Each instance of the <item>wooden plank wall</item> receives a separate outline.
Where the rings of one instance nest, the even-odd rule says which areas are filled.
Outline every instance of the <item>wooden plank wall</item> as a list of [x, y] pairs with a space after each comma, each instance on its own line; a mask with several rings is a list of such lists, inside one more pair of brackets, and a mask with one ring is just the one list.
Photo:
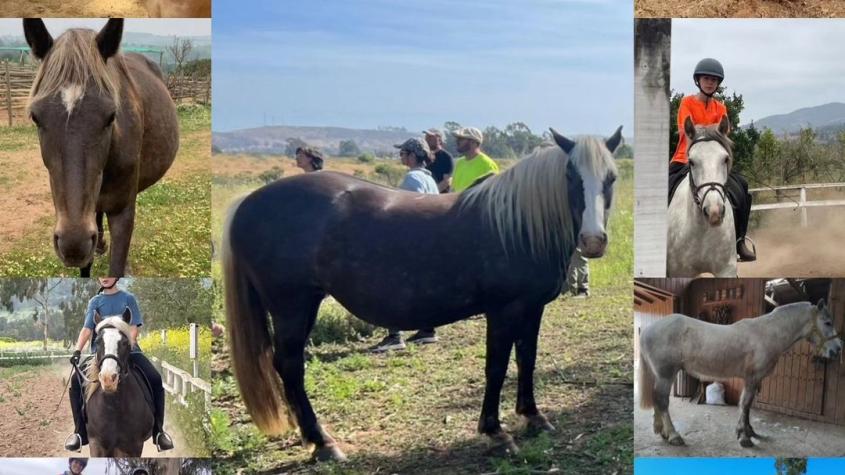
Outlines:
[[[755, 407], [789, 415], [845, 426], [845, 366], [842, 359], [818, 363], [812, 360], [813, 346], [806, 342], [800, 342], [783, 355], [771, 376], [766, 379], [755, 403]], [[845, 279], [833, 279], [828, 301], [834, 318], [834, 325], [841, 336], [845, 331]]]

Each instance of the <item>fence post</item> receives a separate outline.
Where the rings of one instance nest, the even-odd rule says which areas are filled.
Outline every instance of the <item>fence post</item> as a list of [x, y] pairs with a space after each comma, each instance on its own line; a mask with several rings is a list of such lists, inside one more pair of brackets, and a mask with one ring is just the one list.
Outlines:
[[808, 226], [807, 217], [807, 209], [806, 204], [807, 200], [806, 193], [806, 188], [801, 186], [800, 191], [800, 195], [799, 199], [801, 215], [801, 225], [804, 229]]
[[195, 378], [199, 377], [198, 345], [199, 342], [198, 337], [198, 325], [195, 323], [190, 323], [190, 348], [189, 355], [192, 361], [192, 374]]
[[13, 119], [12, 102], [12, 95], [10, 76], [9, 61], [5, 61], [5, 72], [6, 94], [6, 103], [8, 115], [8, 124], [11, 128]]

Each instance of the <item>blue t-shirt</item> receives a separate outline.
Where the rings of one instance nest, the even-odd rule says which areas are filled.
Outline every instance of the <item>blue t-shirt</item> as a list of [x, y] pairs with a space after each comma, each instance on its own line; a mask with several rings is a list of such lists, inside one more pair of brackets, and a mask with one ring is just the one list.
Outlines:
[[[99, 314], [101, 318], [113, 316], [121, 316], [128, 307], [131, 314], [130, 325], [141, 327], [143, 324], [143, 317], [133, 294], [120, 290], [113, 294], [107, 294], [103, 293], [96, 295], [90, 299], [86, 313], [84, 327], [95, 331], [96, 325], [94, 318], [95, 312]], [[90, 349], [91, 353], [96, 353], [96, 332], [92, 335]], [[137, 345], [131, 352], [141, 352], [140, 348]]]
[[400, 189], [415, 192], [431, 194], [440, 194], [437, 184], [434, 180], [430, 171], [422, 168], [419, 168], [408, 171], [399, 187]]

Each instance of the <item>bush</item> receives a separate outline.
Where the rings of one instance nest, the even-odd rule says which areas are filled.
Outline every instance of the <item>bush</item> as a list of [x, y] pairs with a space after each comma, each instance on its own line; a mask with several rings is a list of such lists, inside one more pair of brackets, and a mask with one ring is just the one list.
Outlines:
[[322, 305], [316, 322], [310, 336], [310, 343], [316, 346], [325, 343], [343, 343], [358, 340], [372, 335], [376, 327], [365, 322], [355, 317], [333, 299], [327, 299]]
[[264, 184], [268, 184], [279, 179], [284, 176], [284, 171], [276, 165], [274, 167], [259, 174], [258, 179], [262, 181]]
[[[159, 330], [155, 330], [143, 336], [138, 343], [145, 355], [155, 357], [188, 372], [192, 372], [192, 361], [189, 354], [190, 344], [190, 332], [188, 327], [167, 329], [167, 344], [162, 343]], [[210, 377], [210, 369], [209, 365], [211, 354], [211, 329], [200, 326], [199, 331], [199, 377], [207, 381]]]
[[390, 164], [386, 164], [382, 163], [375, 166], [374, 169], [374, 173], [373, 177], [374, 181], [394, 187], [398, 186], [406, 171], [402, 167]]
[[372, 154], [367, 152], [359, 156], [358, 157], [358, 161], [362, 163], [371, 163], [375, 160], [375, 156]]

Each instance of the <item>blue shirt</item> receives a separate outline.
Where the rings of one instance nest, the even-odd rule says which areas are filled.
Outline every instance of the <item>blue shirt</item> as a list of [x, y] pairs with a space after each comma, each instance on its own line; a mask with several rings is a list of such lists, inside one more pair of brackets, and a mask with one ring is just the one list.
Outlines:
[[[143, 317], [133, 294], [120, 290], [113, 294], [108, 294], [102, 293], [90, 298], [83, 327], [95, 331], [96, 325], [94, 318], [95, 312], [99, 314], [101, 318], [113, 316], [121, 316], [128, 307], [131, 314], [130, 325], [141, 327], [143, 324]], [[91, 353], [96, 353], [96, 332], [92, 335], [90, 349]], [[137, 345], [131, 352], [141, 352], [140, 348]]]
[[430, 194], [438, 194], [440, 193], [430, 171], [422, 168], [415, 169], [411, 169], [405, 176], [402, 182], [399, 186], [400, 189], [415, 192]]

